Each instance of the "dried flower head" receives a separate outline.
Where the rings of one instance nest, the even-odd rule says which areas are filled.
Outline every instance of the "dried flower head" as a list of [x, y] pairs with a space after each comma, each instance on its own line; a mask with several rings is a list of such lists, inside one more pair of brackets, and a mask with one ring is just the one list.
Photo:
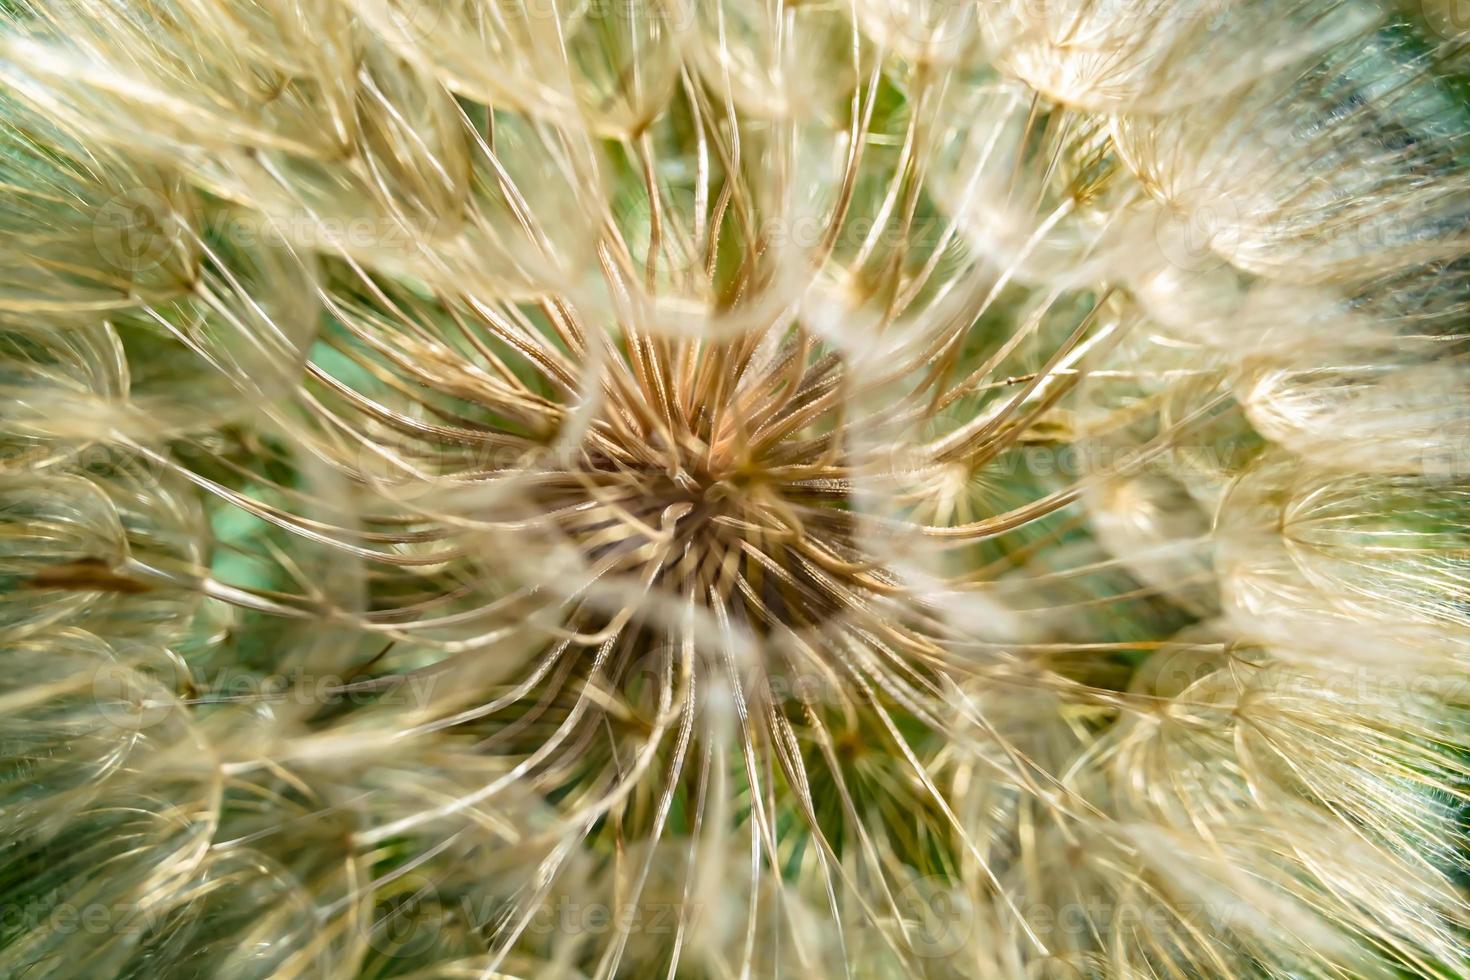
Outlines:
[[0, 975], [69, 977], [877, 977], [1030, 978], [1457, 977], [1470, 969], [1466, 810], [1470, 779], [1469, 347], [1465, 330], [1470, 76], [1451, 4], [1331, 0], [12, 0], [0, 10], [0, 644]]

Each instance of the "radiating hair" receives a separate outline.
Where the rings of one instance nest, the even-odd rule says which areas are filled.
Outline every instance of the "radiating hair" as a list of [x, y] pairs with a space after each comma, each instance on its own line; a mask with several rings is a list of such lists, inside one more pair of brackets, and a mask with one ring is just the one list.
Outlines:
[[0, 974], [86, 977], [1217, 977], [1457, 976], [1470, 969], [1465, 893], [1470, 579], [1464, 270], [1469, 118], [1462, 40], [1443, 10], [1357, 0], [241, 0], [8, 0], [0, 20], [0, 644]]

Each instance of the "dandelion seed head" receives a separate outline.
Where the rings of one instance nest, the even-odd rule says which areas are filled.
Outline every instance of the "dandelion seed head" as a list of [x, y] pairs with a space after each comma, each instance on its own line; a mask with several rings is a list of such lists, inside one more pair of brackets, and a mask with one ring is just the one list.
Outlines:
[[1441, 11], [1359, 0], [1157, 2], [328, 0], [16, 1], [0, 17], [0, 637], [10, 663], [0, 699], [0, 974], [125, 977], [1083, 977], [1450, 976], [1465, 972], [1465, 510], [1463, 57]]

